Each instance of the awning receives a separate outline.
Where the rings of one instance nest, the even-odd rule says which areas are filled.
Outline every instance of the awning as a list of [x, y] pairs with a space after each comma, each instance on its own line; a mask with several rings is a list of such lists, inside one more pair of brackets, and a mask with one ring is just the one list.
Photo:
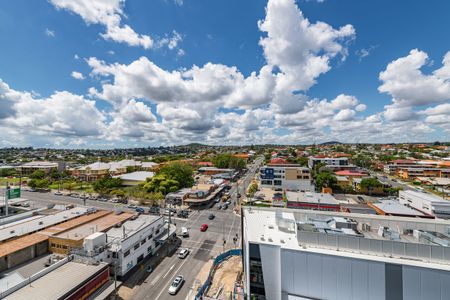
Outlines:
[[158, 235], [155, 239], [157, 241], [161, 243], [164, 243], [168, 238], [176, 235], [176, 226], [172, 224], [170, 224], [170, 231], [168, 235], [167, 226], [165, 226], [163, 232]]

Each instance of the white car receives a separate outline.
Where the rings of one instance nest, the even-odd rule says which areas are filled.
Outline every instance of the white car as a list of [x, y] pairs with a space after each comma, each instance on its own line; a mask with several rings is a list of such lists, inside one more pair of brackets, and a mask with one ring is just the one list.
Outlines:
[[187, 257], [189, 253], [189, 250], [184, 248], [183, 249], [182, 248], [178, 254], [178, 258], [183, 259]]
[[180, 290], [184, 282], [184, 278], [182, 275], [178, 275], [174, 280], [170, 286], [168, 292], [170, 293], [168, 294], [174, 295]]

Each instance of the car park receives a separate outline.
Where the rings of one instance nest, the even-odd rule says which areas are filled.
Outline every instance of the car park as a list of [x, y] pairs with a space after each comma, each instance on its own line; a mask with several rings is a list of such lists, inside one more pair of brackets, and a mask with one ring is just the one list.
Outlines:
[[58, 196], [62, 196], [64, 194], [59, 191], [56, 192], [54, 192], [54, 195]]
[[189, 253], [189, 250], [185, 248], [181, 249], [177, 256], [179, 257], [177, 258], [183, 259], [187, 257]]
[[184, 282], [184, 278], [182, 275], [178, 275], [174, 280], [170, 286], [168, 292], [170, 293], [168, 294], [174, 295], [180, 290]]
[[200, 228], [201, 233], [202, 232], [204, 232], [208, 229], [208, 225], [206, 224], [202, 224]]
[[208, 217], [209, 220], [213, 220], [215, 217], [215, 215], [214, 214], [210, 214]]

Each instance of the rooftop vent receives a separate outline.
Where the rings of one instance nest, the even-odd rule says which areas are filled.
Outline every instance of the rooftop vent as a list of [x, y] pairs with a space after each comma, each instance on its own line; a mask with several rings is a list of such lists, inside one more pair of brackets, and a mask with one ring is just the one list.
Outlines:
[[263, 241], [265, 241], [265, 238], [263, 234], [260, 236], [260, 239]]
[[285, 240], [284, 239], [280, 239], [280, 242], [284, 244], [285, 244]]
[[269, 242], [273, 242], [273, 240], [270, 236], [268, 239]]

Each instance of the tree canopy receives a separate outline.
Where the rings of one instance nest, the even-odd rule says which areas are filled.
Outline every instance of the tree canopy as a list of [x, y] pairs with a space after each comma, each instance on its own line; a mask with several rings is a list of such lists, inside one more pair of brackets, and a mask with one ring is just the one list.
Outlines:
[[175, 163], [170, 163], [162, 167], [156, 175], [164, 175], [166, 179], [173, 180], [177, 181], [179, 185], [179, 188], [191, 187], [194, 182], [193, 174], [193, 170], [191, 166], [187, 164], [180, 163], [174, 162]]
[[236, 169], [241, 170], [239, 169], [244, 169], [246, 165], [245, 161], [241, 158], [233, 156], [234, 155], [227, 153], [223, 153], [225, 154], [220, 154], [214, 157], [212, 161], [214, 165], [218, 168], [227, 168]]
[[46, 175], [44, 171], [42, 170], [35, 170], [29, 177], [32, 179], [43, 179], [45, 176]]
[[93, 183], [93, 189], [97, 192], [104, 193], [116, 188], [118, 188], [122, 186], [122, 180], [119, 178], [112, 178], [110, 175], [103, 177]]
[[335, 176], [328, 172], [321, 172], [316, 175], [315, 180], [316, 189], [320, 191], [324, 187], [328, 187], [333, 188], [337, 182], [337, 180]]

